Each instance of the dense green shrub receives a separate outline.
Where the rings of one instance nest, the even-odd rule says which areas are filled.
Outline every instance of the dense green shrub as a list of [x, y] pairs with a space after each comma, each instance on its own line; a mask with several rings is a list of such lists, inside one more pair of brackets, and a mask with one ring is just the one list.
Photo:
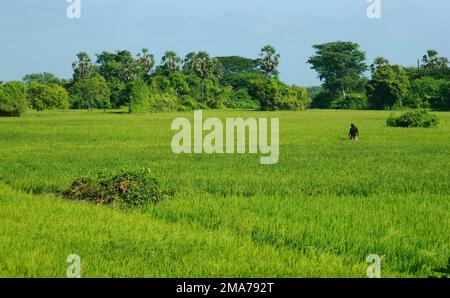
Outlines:
[[423, 77], [430, 77], [439, 80], [443, 79], [444, 80], [450, 80], [450, 67], [446, 67], [428, 68], [420, 67], [419, 69], [416, 67], [406, 67], [405, 70], [407, 73], [410, 79], [413, 80], [419, 79]]
[[436, 101], [432, 102], [431, 104], [433, 108], [443, 110], [449, 111], [450, 109], [450, 81], [445, 81], [445, 83], [441, 84], [440, 88], [439, 89], [439, 95]]
[[163, 92], [154, 91], [150, 92], [149, 99], [149, 111], [154, 112], [165, 112], [178, 111], [183, 110], [179, 103], [179, 99], [177, 93], [173, 90], [169, 91]]
[[252, 82], [260, 80], [265, 80], [267, 79], [266, 75], [261, 72], [257, 71], [253, 71], [251, 72], [241, 73], [225, 74], [221, 79], [221, 84], [225, 86], [232, 86], [234, 90], [243, 89], [247, 90], [247, 91], [250, 95], [250, 90], [252, 87]]
[[114, 205], [127, 207], [138, 206], [142, 206], [149, 203], [159, 203], [167, 194], [160, 189], [158, 182], [151, 174], [150, 170], [144, 169], [140, 171], [134, 172], [122, 170], [117, 173], [101, 173], [94, 177], [87, 177], [74, 181], [70, 187], [62, 192], [65, 198], [80, 201], [87, 201], [102, 205]]
[[281, 85], [281, 90], [275, 100], [275, 108], [278, 110], [304, 110], [310, 105], [311, 101], [308, 95], [308, 92], [306, 88], [295, 86], [291, 86]]
[[333, 98], [329, 93], [325, 91], [321, 91], [313, 96], [312, 98], [311, 96], [312, 101], [311, 104], [311, 108], [320, 109], [329, 109], [331, 106], [331, 102], [333, 101], [332, 97]]
[[408, 111], [399, 116], [393, 115], [390, 116], [387, 121], [387, 125], [391, 127], [422, 127], [426, 128], [435, 127], [438, 125], [439, 121], [438, 116], [431, 114], [426, 110], [419, 109], [421, 110], [416, 110]]
[[150, 111], [150, 91], [146, 83], [142, 80], [138, 80], [132, 82], [127, 85], [125, 93], [126, 94], [127, 102], [129, 102], [129, 113], [141, 113]]
[[204, 103], [208, 108], [213, 109], [222, 109], [226, 108], [224, 103], [227, 97], [225, 94], [223, 94], [221, 95], [216, 97], [208, 98], [205, 99]]
[[324, 90], [322, 86], [313, 86], [311, 87], [307, 87], [308, 94], [312, 101], [311, 105], [312, 103], [313, 105], [314, 100], [316, 97], [317, 96], [324, 92]]
[[330, 108], [335, 109], [344, 109], [359, 110], [363, 110], [367, 108], [368, 106], [367, 98], [366, 94], [362, 93], [351, 93], [346, 95], [345, 97], [342, 96], [334, 100], [330, 103]]
[[231, 90], [224, 102], [225, 108], [236, 109], [259, 110], [260, 106], [259, 102], [255, 100], [248, 94], [247, 89], [243, 88], [242, 88], [235, 91]]
[[4, 84], [0, 84], [0, 116], [19, 116], [25, 112], [28, 107], [28, 102], [26, 94], [26, 90], [25, 85], [21, 82], [16, 81], [12, 81]]
[[69, 110], [69, 95], [65, 88], [59, 85], [53, 84], [48, 85], [32, 82], [27, 89], [27, 96], [29, 101], [33, 108], [39, 111], [48, 109], [52, 109]]
[[179, 109], [181, 111], [186, 111], [199, 110], [207, 108], [206, 104], [202, 103], [201, 103], [187, 95], [183, 95], [178, 97]]
[[199, 98], [197, 97], [200, 101], [206, 104], [208, 108], [215, 109], [220, 109], [225, 107], [223, 103], [228, 94], [230, 93], [231, 89], [230, 87], [224, 87], [220, 85], [217, 78], [212, 77], [212, 78], [204, 80], [204, 87], [203, 102], [201, 99], [201, 93]]
[[79, 79], [74, 82], [70, 89], [70, 99], [71, 107], [77, 109], [86, 108], [90, 110], [93, 108], [99, 108], [104, 109], [110, 107], [110, 90], [108, 85], [106, 81], [102, 76], [96, 75], [96, 76], [83, 79]]
[[107, 82], [109, 90], [110, 90], [110, 104], [112, 108], [119, 108], [124, 107], [129, 105], [129, 102], [125, 101], [128, 99], [123, 95], [126, 91], [126, 84], [116, 79], [112, 79], [112, 80]]
[[280, 87], [277, 80], [273, 79], [266, 78], [264, 79], [253, 80], [249, 83], [251, 84], [250, 88], [250, 92], [249, 94], [260, 102], [261, 110], [276, 110], [275, 102], [278, 95], [279, 97]]
[[440, 102], [440, 87], [447, 82], [444, 80], [439, 80], [429, 77], [423, 77], [418, 79], [411, 81], [409, 93], [405, 105], [414, 108], [428, 108], [432, 106], [435, 107], [439, 106], [438, 102]]
[[308, 93], [306, 88], [295, 86], [289, 86], [281, 82], [275, 78], [266, 78], [264, 79], [251, 81], [250, 96], [257, 99], [260, 104], [261, 110], [271, 111], [276, 110], [303, 110], [309, 105], [311, 101], [309, 98]]
[[193, 92], [197, 91], [195, 87], [200, 87], [200, 80], [194, 76], [180, 72], [170, 73], [172, 74], [162, 75], [156, 75], [152, 76], [150, 81], [152, 86], [152, 89], [156, 89], [160, 92], [165, 92], [175, 90], [179, 96], [193, 96]]
[[[203, 89], [201, 79], [190, 73], [177, 72], [164, 75], [159, 74], [155, 75], [150, 78], [151, 93], [158, 96], [162, 94], [163, 103], [170, 99], [169, 102], [175, 103], [174, 96], [177, 97], [177, 102], [186, 102], [187, 98], [197, 101], [201, 105], [212, 108], [217, 108], [222, 106], [224, 92], [226, 92], [226, 87], [221, 86], [220, 82], [217, 78], [213, 77], [203, 80]], [[179, 106], [177, 107], [166, 107], [156, 108], [161, 111], [186, 109], [186, 107]], [[202, 88], [203, 90], [203, 99], [202, 96]]]

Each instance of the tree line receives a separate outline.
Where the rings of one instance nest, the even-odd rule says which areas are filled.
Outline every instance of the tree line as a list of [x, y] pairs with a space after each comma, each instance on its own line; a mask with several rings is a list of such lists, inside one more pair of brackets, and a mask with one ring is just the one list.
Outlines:
[[[416, 67], [406, 67], [390, 64], [389, 60], [383, 57], [376, 57], [371, 65], [367, 65], [365, 54], [356, 43], [340, 41], [313, 46], [316, 52], [308, 61], [313, 69], [317, 71], [319, 78], [323, 83], [321, 87], [311, 88], [309, 89], [312, 100], [311, 106], [315, 108], [350, 109], [385, 109], [414, 108], [431, 108], [437, 110], [450, 110], [450, 71], [448, 58], [439, 56], [438, 52], [434, 50], [428, 50]], [[370, 71], [369, 78], [364, 75], [366, 71]]]
[[[250, 58], [236, 56], [212, 57], [206, 52], [192, 52], [181, 58], [173, 51], [167, 51], [157, 65], [153, 54], [146, 49], [135, 55], [128, 51], [104, 52], [96, 55], [95, 62], [86, 52], [79, 53], [72, 65], [73, 75], [71, 79], [61, 79], [50, 73], [29, 74], [24, 77], [22, 82], [14, 81], [0, 84], [0, 115], [20, 116], [28, 107], [40, 111], [50, 109], [66, 110], [71, 109], [116, 109], [126, 107], [132, 112], [182, 111], [196, 109], [208, 109], [299, 110], [310, 108], [355, 109], [394, 109], [404, 107], [450, 110], [450, 74], [447, 57], [440, 57], [435, 50], [429, 50], [417, 67], [403, 67], [390, 64], [387, 59], [379, 57], [369, 66], [366, 61], [366, 56], [357, 43], [339, 41], [312, 46], [316, 53], [307, 60], [322, 82], [321, 86], [307, 88], [286, 84], [280, 80], [278, 68], [281, 57], [273, 46], [268, 45], [262, 48], [258, 57]], [[370, 71], [370, 76], [364, 75]]]

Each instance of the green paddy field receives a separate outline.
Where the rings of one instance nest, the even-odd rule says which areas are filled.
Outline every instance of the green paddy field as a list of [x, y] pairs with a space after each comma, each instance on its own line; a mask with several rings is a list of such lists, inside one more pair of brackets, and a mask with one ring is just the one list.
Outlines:
[[[450, 113], [437, 113], [441, 123], [436, 129], [408, 128], [387, 128], [385, 123], [390, 111], [349, 111], [309, 110], [304, 112], [204, 111], [204, 117], [280, 117], [280, 159], [277, 165], [260, 165], [260, 155], [175, 155], [170, 147], [174, 132], [170, 130], [172, 121], [178, 117], [193, 118], [193, 113], [171, 113], [132, 115], [119, 112], [31, 112], [20, 118], [0, 118], [0, 277], [66, 277], [67, 255], [77, 254], [82, 258], [82, 277], [367, 277], [367, 256], [371, 254], [382, 256], [382, 277], [441, 277], [448, 268], [450, 252]], [[150, 168], [163, 187], [176, 190], [176, 195], [158, 204], [136, 209], [122, 209], [66, 200], [58, 194], [76, 179], [108, 170], [144, 168]], [[351, 122], [358, 124], [362, 138], [356, 144], [345, 139]]]

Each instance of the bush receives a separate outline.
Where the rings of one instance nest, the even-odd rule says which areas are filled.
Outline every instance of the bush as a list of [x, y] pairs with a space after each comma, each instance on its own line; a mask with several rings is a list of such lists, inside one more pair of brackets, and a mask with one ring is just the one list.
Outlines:
[[88, 177], [77, 180], [67, 189], [62, 192], [65, 198], [80, 201], [87, 201], [102, 205], [115, 205], [125, 207], [142, 206], [151, 203], [159, 203], [166, 194], [162, 192], [156, 179], [152, 177], [150, 170], [144, 169], [137, 172], [132, 172], [123, 170], [116, 174], [106, 173], [99, 174], [95, 177]]
[[12, 81], [4, 84], [0, 84], [0, 116], [13, 116], [11, 117], [19, 116], [25, 112], [28, 107], [28, 101], [26, 95], [26, 90], [25, 85], [21, 82], [16, 81]]
[[120, 108], [125, 106], [129, 106], [129, 102], [126, 101], [126, 96], [123, 95], [126, 91], [126, 84], [116, 79], [113, 79], [107, 82], [107, 83], [110, 90], [110, 104], [112, 108]]
[[110, 107], [110, 92], [109, 87], [106, 81], [103, 77], [97, 75], [97, 76], [92, 77], [78, 80], [74, 82], [70, 89], [70, 96], [71, 104], [72, 108], [78, 109], [87, 108], [90, 110], [93, 108], [102, 108], [104, 109]]
[[208, 106], [204, 105], [206, 104], [200, 103], [189, 96], [187, 95], [181, 95], [183, 96], [179, 96], [178, 100], [179, 104], [179, 110], [182, 111], [188, 111], [205, 109]]
[[258, 99], [261, 109], [265, 111], [284, 110], [305, 110], [310, 105], [311, 101], [308, 95], [308, 92], [306, 88], [295, 86], [289, 86], [281, 82], [275, 78], [264, 78], [266, 79], [250, 81], [252, 85], [249, 93], [252, 98]]
[[178, 111], [183, 110], [179, 103], [179, 99], [177, 93], [173, 90], [171, 91], [163, 92], [159, 92], [155, 91], [150, 93], [149, 101], [150, 103], [150, 112], [165, 112]]
[[129, 113], [141, 113], [150, 111], [150, 103], [149, 99], [150, 91], [146, 83], [141, 80], [137, 80], [139, 81], [134, 81], [128, 84], [125, 91], [127, 100], [125, 101], [129, 102]]
[[438, 125], [439, 121], [438, 116], [431, 114], [426, 110], [414, 110], [406, 112], [399, 116], [392, 115], [388, 118], [387, 122], [387, 126], [392, 127], [422, 127], [426, 128], [435, 127]]
[[271, 111], [276, 110], [275, 102], [280, 92], [280, 86], [279, 82], [275, 79], [271, 79], [265, 78], [266, 79], [254, 80], [250, 81], [251, 87], [249, 93], [251, 97], [256, 99], [260, 102], [261, 110], [267, 111]]
[[275, 108], [278, 110], [285, 110], [302, 111], [306, 109], [310, 105], [311, 101], [308, 95], [308, 92], [306, 88], [295, 86], [282, 86], [280, 94], [276, 97], [275, 102]]
[[204, 81], [204, 96], [202, 101], [200, 96], [199, 98], [201, 102], [206, 104], [208, 108], [215, 109], [221, 109], [225, 107], [224, 104], [225, 99], [232, 89], [229, 86], [225, 87], [220, 86], [219, 82], [217, 78], [211, 78]]
[[337, 99], [333, 100], [329, 106], [333, 109], [342, 109], [359, 110], [363, 110], [367, 108], [368, 107], [367, 96], [363, 93], [350, 93], [345, 96], [345, 98], [341, 96]]
[[267, 77], [264, 73], [257, 71], [252, 71], [250, 72], [237, 73], [229, 74], [225, 73], [223, 77], [221, 79], [221, 84], [227, 86], [227, 85], [231, 86], [235, 89], [240, 89], [242, 88], [247, 90], [248, 91], [251, 89], [253, 84], [252, 81], [264, 80], [268, 78]]
[[437, 109], [449, 111], [450, 109], [450, 81], [447, 81], [441, 85], [439, 91], [439, 95], [438, 99], [434, 102], [432, 103], [432, 107]]
[[28, 99], [34, 109], [41, 111], [47, 109], [54, 109], [69, 110], [69, 95], [65, 88], [61, 86], [54, 84], [46, 85], [32, 82], [28, 88], [27, 93]]
[[410, 87], [409, 93], [407, 98], [406, 105], [413, 108], [427, 108], [431, 106], [436, 107], [436, 102], [439, 102], [440, 98], [440, 87], [447, 82], [444, 80], [438, 80], [428, 77], [422, 77], [411, 82]]
[[235, 91], [232, 90], [228, 95], [224, 102], [225, 108], [236, 109], [260, 110], [260, 105], [258, 101], [254, 100], [248, 93], [246, 89], [242, 88]]
[[311, 104], [311, 108], [324, 109], [329, 109], [331, 106], [333, 96], [328, 93], [328, 92], [323, 91], [311, 96], [312, 100]]

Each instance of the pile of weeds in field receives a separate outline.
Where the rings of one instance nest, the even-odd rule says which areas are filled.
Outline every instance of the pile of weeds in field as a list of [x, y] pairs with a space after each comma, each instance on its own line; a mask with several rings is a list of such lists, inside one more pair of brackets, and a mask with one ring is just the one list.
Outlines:
[[101, 173], [94, 177], [85, 177], [74, 181], [70, 187], [62, 192], [64, 197], [74, 200], [81, 201], [87, 201], [95, 203], [99, 205], [114, 205], [126, 207], [142, 206], [151, 203], [157, 203], [163, 200], [167, 196], [171, 193], [162, 191], [156, 178], [153, 177], [149, 169], [143, 169], [139, 171], [130, 171], [122, 170], [117, 173]]

